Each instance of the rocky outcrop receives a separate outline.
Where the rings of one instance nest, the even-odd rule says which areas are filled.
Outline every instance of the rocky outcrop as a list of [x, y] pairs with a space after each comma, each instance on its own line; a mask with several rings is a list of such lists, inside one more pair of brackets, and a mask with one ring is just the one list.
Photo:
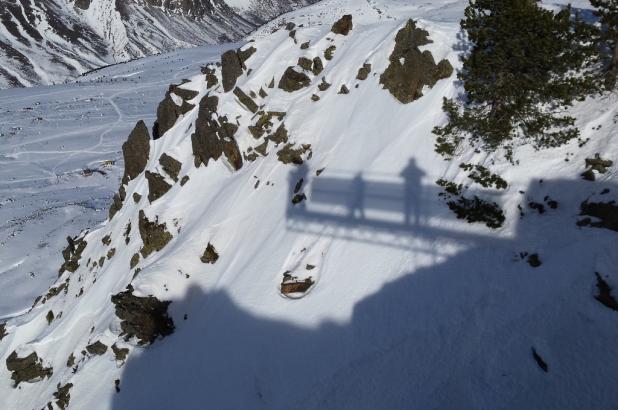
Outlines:
[[146, 171], [145, 176], [146, 180], [147, 178], [149, 190], [148, 199], [151, 203], [158, 199], [170, 190], [172, 186], [166, 182], [164, 177], [157, 173]]
[[199, 108], [198, 117], [196, 121], [195, 132], [191, 137], [195, 166], [198, 167], [203, 163], [206, 167], [210, 159], [217, 160], [224, 154], [228, 161], [235, 170], [242, 168], [242, 157], [234, 136], [238, 128], [237, 126], [228, 122], [226, 116], [217, 116], [218, 98], [215, 96], [206, 96], [201, 100]]
[[324, 56], [327, 61], [329, 61], [333, 59], [335, 50], [336, 50], [336, 46], [334, 45], [330, 46], [324, 51]]
[[59, 270], [59, 277], [64, 271], [75, 272], [79, 266], [79, 261], [81, 258], [82, 252], [86, 249], [87, 243], [83, 237], [80, 238], [78, 237], [75, 238], [67, 237], [68, 246], [62, 251], [64, 262]]
[[353, 28], [352, 15], [344, 15], [337, 21], [333, 25], [331, 29], [333, 33], [342, 35], [347, 36]]
[[[73, 386], [73, 383], [68, 383], [63, 386], [59, 383], [57, 385], [57, 391], [53, 393], [53, 395], [56, 404], [61, 410], [65, 410], [69, 406], [70, 400], [70, 390]], [[48, 405], [48, 409], [52, 407]]]
[[409, 20], [404, 28], [399, 31], [395, 40], [395, 48], [389, 59], [390, 63], [386, 70], [380, 77], [380, 82], [396, 99], [405, 104], [409, 103], [421, 97], [423, 86], [433, 87], [438, 80], [450, 77], [454, 70], [448, 60], [443, 60], [436, 64], [432, 54], [428, 50], [421, 52], [419, 47], [430, 43], [427, 31], [417, 28], [415, 21]]
[[173, 237], [166, 229], [166, 223], [158, 224], [158, 219], [151, 221], [146, 217], [144, 211], [140, 209], [139, 216], [139, 231], [143, 242], [143, 246], [140, 252], [144, 258], [148, 257], [151, 253], [161, 251]]
[[13, 351], [6, 360], [7, 369], [12, 373], [11, 378], [14, 382], [14, 386], [17, 387], [22, 382], [33, 382], [38, 381], [45, 377], [50, 377], [53, 373], [53, 369], [50, 367], [44, 367], [42, 361], [35, 351], [25, 357], [19, 359], [17, 352]]
[[214, 246], [210, 243], [209, 242], [203, 254], [200, 258], [201, 262], [208, 264], [213, 264], [218, 260], [219, 256], [219, 255]]
[[221, 55], [221, 61], [222, 83], [224, 92], [228, 92], [234, 89], [237, 80], [243, 73], [243, 64], [236, 50], [229, 50]]
[[279, 81], [278, 88], [283, 90], [287, 92], [293, 92], [309, 86], [311, 81], [309, 77], [306, 74], [297, 72], [293, 67], [288, 67]]
[[294, 144], [286, 144], [282, 149], [277, 152], [278, 160], [283, 163], [286, 164], [302, 165], [304, 162], [303, 156], [308, 152], [308, 156], [311, 157], [311, 148], [310, 144], [304, 144], [297, 148], [294, 147]]
[[93, 355], [102, 355], [106, 353], [109, 347], [100, 341], [97, 341], [87, 346], [86, 347], [87, 352]]
[[[180, 88], [178, 85], [171, 85], [168, 90], [163, 101], [161, 101], [157, 109], [157, 119], [153, 127], [153, 139], [156, 140], [163, 136], [168, 130], [172, 128], [180, 116], [185, 114], [195, 107], [194, 105], [187, 102], [197, 96], [198, 92], [193, 91]], [[172, 95], [172, 94], [181, 100], [181, 105], [177, 104]]]
[[258, 107], [254, 100], [245, 93], [238, 87], [235, 87], [233, 92], [243, 106], [253, 113], [255, 113], [258, 111]]
[[361, 80], [362, 81], [366, 80], [371, 72], [372, 66], [371, 64], [367, 63], [365, 63], [358, 71], [356, 78], [357, 80]]
[[159, 163], [162, 167], [165, 172], [176, 182], [178, 181], [178, 176], [182, 167], [182, 163], [164, 152], [159, 159]]
[[140, 297], [133, 295], [133, 288], [130, 284], [126, 291], [111, 296], [111, 300], [115, 307], [115, 314], [121, 320], [120, 325], [126, 340], [136, 337], [139, 345], [145, 345], [153, 343], [159, 337], [163, 337], [173, 334], [175, 327], [173, 321], [168, 315], [168, 307], [171, 302], [167, 301], [160, 301], [156, 298], [152, 296]]
[[122, 181], [125, 184], [134, 179], [143, 172], [149, 159], [150, 147], [150, 136], [147, 127], [143, 121], [139, 121], [130, 134], [127, 140], [122, 146], [125, 170]]

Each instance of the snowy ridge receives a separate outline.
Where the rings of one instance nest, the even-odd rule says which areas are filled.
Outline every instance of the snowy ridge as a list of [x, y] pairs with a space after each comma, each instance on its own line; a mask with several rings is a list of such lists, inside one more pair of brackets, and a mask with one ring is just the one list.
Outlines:
[[[459, 21], [465, 2], [369, 1], [329, 0], [277, 19], [256, 32], [237, 54], [245, 67], [233, 85], [240, 91], [223, 92], [223, 68], [213, 65], [169, 93], [174, 106], [192, 105], [159, 140], [150, 140], [145, 171], [124, 181], [124, 201], [110, 221], [78, 236], [87, 242], [74, 272], [64, 271], [53, 288], [65, 287], [35, 304], [31, 311], [8, 321], [0, 347], [2, 363], [15, 351], [20, 358], [36, 351], [43, 368], [52, 368], [54, 373], [15, 389], [8, 368], [0, 366], [0, 391], [9, 409], [58, 406], [54, 393], [71, 382], [69, 408], [127, 409], [286, 408], [418, 408], [610, 408], [618, 397], [612, 384], [618, 369], [615, 359], [616, 313], [595, 301], [595, 271], [617, 286], [615, 231], [577, 226], [581, 202], [618, 200], [615, 167], [598, 176], [594, 183], [580, 178], [587, 157], [618, 158], [615, 94], [588, 100], [572, 109], [586, 143], [537, 152], [524, 145], [515, 151], [516, 166], [498, 154], [486, 155], [462, 146], [455, 160], [445, 161], [434, 152], [433, 126], [442, 122], [441, 101], [459, 93], [454, 75], [422, 90], [424, 96], [409, 104], [399, 103], [380, 83], [399, 31], [413, 18], [434, 43], [421, 47], [458, 68]], [[111, 297], [129, 289], [136, 295], [171, 302], [168, 312], [176, 331], [146, 347], [120, 336], [123, 328]], [[496, 230], [456, 219], [440, 199], [435, 181], [441, 178], [470, 185], [469, 192], [497, 201], [507, 216], [504, 226]], [[237, 127], [232, 136], [204, 149], [226, 148], [206, 164], [196, 163], [196, 136], [205, 120], [228, 130]], [[471, 183], [461, 163], [482, 164], [508, 181], [508, 188], [497, 192]], [[172, 235], [171, 241], [146, 256], [141, 251], [147, 246], [139, 227], [144, 217]], [[306, 75], [309, 83], [292, 93], [277, 87], [289, 67]], [[313, 281], [306, 291], [283, 295], [285, 274]], [[347, 35], [332, 34], [331, 25], [344, 14], [352, 14], [354, 27]], [[157, 199], [148, 200], [155, 190], [148, 173], [157, 173], [170, 188]], [[319, 75], [298, 65], [300, 57], [324, 63]], [[260, 134], [253, 126], [269, 111], [273, 129]], [[549, 197], [559, 204], [539, 214], [529, 202], [547, 203]], [[160, 160], [165, 153], [182, 164], [174, 173]], [[538, 254], [543, 264], [533, 268], [521, 254]], [[219, 259], [204, 263], [208, 243], [215, 247]], [[120, 359], [110, 348], [128, 349], [128, 359]], [[366, 79], [356, 79], [364, 65], [372, 65]], [[100, 356], [92, 346], [98, 341], [109, 348]], [[287, 141], [273, 133], [284, 123]], [[541, 370], [531, 351], [548, 366]], [[323, 54], [334, 45], [332, 60]], [[285, 164], [288, 153], [298, 162]], [[299, 193], [307, 197], [292, 203]]]
[[262, 0], [256, 0], [251, 6], [263, 10], [258, 14], [242, 9], [234, 10], [222, 0], [194, 0], [182, 2], [174, 1], [164, 3], [147, 0], [118, 1], [112, 0], [67, 0], [19, 1], [1, 0], [0, 5], [0, 50], [0, 88], [60, 83], [93, 69], [112, 64], [176, 49], [239, 40], [265, 21], [290, 10], [307, 4], [312, 0], [267, 0], [262, 8]]

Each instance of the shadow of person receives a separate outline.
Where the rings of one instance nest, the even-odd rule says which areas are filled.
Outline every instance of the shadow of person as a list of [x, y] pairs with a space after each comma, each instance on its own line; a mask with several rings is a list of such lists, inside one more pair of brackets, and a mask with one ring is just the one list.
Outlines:
[[415, 224], [416, 225], [422, 223], [421, 218], [422, 211], [421, 206], [424, 194], [421, 180], [425, 174], [416, 164], [415, 158], [411, 158], [406, 166], [400, 175], [404, 180], [404, 223], [407, 225]]

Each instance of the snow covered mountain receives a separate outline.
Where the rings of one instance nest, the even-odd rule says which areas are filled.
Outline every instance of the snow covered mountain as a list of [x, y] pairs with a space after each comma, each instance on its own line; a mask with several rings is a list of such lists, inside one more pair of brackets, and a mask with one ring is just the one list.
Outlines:
[[232, 1], [228, 4], [225, 0], [132, 0], [128, 1], [106, 0], [0, 0], [0, 88], [59, 83], [93, 69], [123, 61], [180, 48], [239, 40], [259, 25], [276, 16], [312, 2], [312, 0], [272, 0]]
[[[157, 109], [155, 124], [138, 120], [122, 147], [124, 162], [108, 221], [69, 238], [55, 284], [35, 301], [31, 309], [0, 326], [0, 390], [5, 408], [188, 409], [375, 409], [379, 408], [542, 409], [612, 408], [618, 397], [613, 381], [618, 374], [614, 345], [618, 334], [618, 304], [611, 288], [618, 286], [617, 213], [618, 106], [615, 93], [586, 100], [571, 109], [583, 138], [559, 148], [536, 151], [526, 145], [515, 148], [512, 164], [499, 152], [488, 154], [463, 145], [449, 162], [435, 153], [433, 127], [444, 122], [441, 100], [462, 92], [453, 72], [460, 67], [458, 56], [465, 48], [458, 26], [466, 1], [327, 0], [272, 21], [253, 34], [241, 48], [233, 48], [189, 78], [171, 85]], [[463, 201], [475, 196], [496, 202], [502, 214], [487, 224], [457, 218], [445, 203], [451, 196]], [[462, 184], [462, 188], [442, 190], [439, 180]]]

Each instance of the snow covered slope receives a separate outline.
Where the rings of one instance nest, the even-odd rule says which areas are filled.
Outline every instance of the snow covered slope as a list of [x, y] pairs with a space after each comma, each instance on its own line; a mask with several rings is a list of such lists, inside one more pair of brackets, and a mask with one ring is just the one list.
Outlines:
[[243, 7], [232, 8], [223, 0], [189, 0], [185, 1], [137, 0], [124, 1], [108, 0], [30, 0], [24, 1], [0, 0], [0, 88], [60, 83], [94, 68], [175, 49], [238, 40], [265, 21], [292, 9], [308, 4], [312, 0], [254, 0]]
[[[573, 109], [585, 143], [537, 152], [524, 145], [515, 150], [516, 164], [463, 147], [451, 162], [435, 154], [432, 128], [444, 120], [440, 101], [461, 91], [446, 69], [414, 93], [415, 101], [403, 104], [383, 87], [383, 73], [416, 64], [407, 58], [390, 58], [404, 40], [424, 37], [411, 27], [423, 28], [433, 42], [403, 50], [423, 57], [426, 70], [459, 64], [458, 55], [464, 47], [457, 26], [466, 2], [390, 0], [328, 0], [273, 21], [254, 34], [246, 46], [224, 53], [221, 66], [211, 65], [179, 86], [173, 86], [157, 111], [159, 139], [149, 139], [150, 128], [139, 122], [123, 147], [125, 171], [110, 220], [71, 239], [57, 283], [25, 314], [7, 321], [1, 342], [0, 392], [8, 409], [55, 407], [110, 409], [242, 409], [510, 408], [612, 408], [618, 397], [613, 381], [618, 374], [614, 345], [618, 317], [603, 283], [618, 286], [615, 222], [610, 212], [582, 223], [580, 203], [607, 203], [618, 198], [615, 164], [593, 172], [595, 182], [581, 179], [587, 157], [618, 158], [615, 94], [584, 101]], [[445, 205], [435, 181], [441, 178], [468, 185], [466, 192], [497, 202], [507, 218], [499, 230], [457, 219]], [[465, 164], [483, 165], [507, 181], [505, 189], [487, 189], [472, 180]], [[353, 28], [345, 18], [332, 33], [330, 26], [344, 14], [352, 15]], [[428, 63], [430, 51], [437, 65]]]

